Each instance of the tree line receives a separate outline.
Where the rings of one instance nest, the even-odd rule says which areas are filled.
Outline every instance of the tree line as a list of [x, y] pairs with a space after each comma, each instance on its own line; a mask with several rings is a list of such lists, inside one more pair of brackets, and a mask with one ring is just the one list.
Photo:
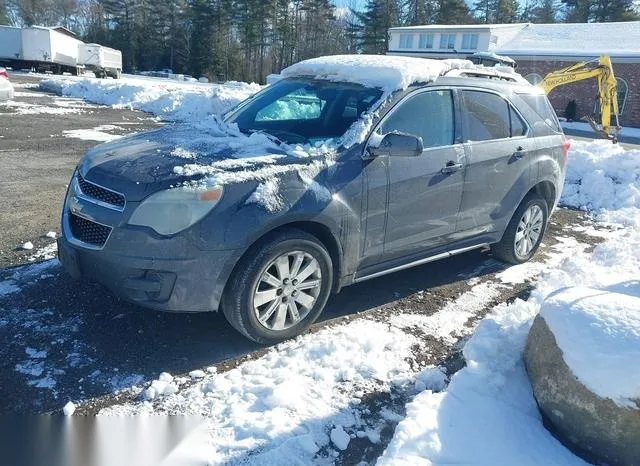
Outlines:
[[342, 53], [384, 53], [387, 49], [389, 27], [407, 25], [534, 22], [538, 23], [626, 21], [640, 19], [633, 0], [475, 0], [473, 4], [462, 0], [353, 0], [350, 6], [338, 8], [329, 0], [0, 0], [0, 24], [20, 26], [39, 25], [63, 25], [87, 42], [95, 42], [122, 50], [124, 71], [155, 70], [169, 68], [176, 72], [207, 77], [213, 80], [235, 80], [264, 82], [265, 76], [300, 60], [323, 55]]

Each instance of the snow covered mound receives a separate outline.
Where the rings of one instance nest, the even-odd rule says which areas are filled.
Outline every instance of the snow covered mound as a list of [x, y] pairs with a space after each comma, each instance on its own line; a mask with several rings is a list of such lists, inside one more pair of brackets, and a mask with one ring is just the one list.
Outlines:
[[576, 287], [562, 290], [546, 300], [541, 309], [541, 315], [554, 336], [563, 354], [563, 359], [576, 377], [591, 391], [602, 398], [610, 398], [620, 406], [640, 408], [640, 371], [632, 369], [638, 367], [640, 359], [640, 297], [624, 294], [588, 288]]
[[635, 209], [640, 209], [640, 150], [625, 150], [621, 144], [614, 145], [605, 140], [595, 140], [590, 142], [573, 141], [571, 146], [565, 183], [561, 201], [563, 205], [579, 208], [585, 210], [600, 211], [604, 216], [603, 220], [625, 224], [640, 226], [640, 220]]
[[281, 74], [284, 78], [304, 76], [335, 81], [350, 82], [370, 87], [380, 88], [387, 94], [397, 90], [405, 89], [415, 83], [433, 81], [439, 76], [452, 69], [472, 67], [471, 62], [464, 60], [437, 60], [395, 56], [371, 55], [334, 55], [306, 60], [295, 64], [283, 70]]
[[129, 108], [146, 112], [166, 120], [177, 121], [199, 120], [212, 113], [221, 114], [260, 90], [261, 86], [252, 83], [230, 82], [220, 84], [202, 85], [129, 77], [118, 80], [106, 80], [91, 78], [58, 77], [40, 80], [40, 89], [54, 92], [60, 95], [81, 98], [87, 101], [122, 108]]

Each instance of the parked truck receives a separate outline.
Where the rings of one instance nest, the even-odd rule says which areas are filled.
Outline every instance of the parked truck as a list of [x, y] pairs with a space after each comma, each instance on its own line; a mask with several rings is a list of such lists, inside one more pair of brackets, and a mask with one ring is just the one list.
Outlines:
[[18, 28], [2, 27], [0, 34], [0, 63], [15, 69], [27, 69], [42, 72], [48, 71], [60, 74], [66, 72], [76, 75], [80, 73], [84, 67], [78, 60], [78, 52], [79, 46], [82, 42], [74, 37], [51, 28], [35, 26], [24, 28]]
[[79, 62], [89, 70], [94, 72], [95, 76], [99, 78], [104, 78], [109, 76], [115, 79], [119, 79], [122, 71], [122, 56], [121, 51], [93, 43], [88, 44], [84, 43], [79, 43]]

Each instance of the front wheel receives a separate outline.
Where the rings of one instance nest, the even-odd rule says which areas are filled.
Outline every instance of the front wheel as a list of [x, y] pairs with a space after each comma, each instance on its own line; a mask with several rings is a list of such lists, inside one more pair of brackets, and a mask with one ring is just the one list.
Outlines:
[[548, 218], [548, 206], [545, 200], [538, 195], [532, 194], [524, 199], [514, 214], [500, 242], [491, 246], [494, 256], [503, 261], [513, 264], [521, 264], [531, 259], [539, 247], [546, 229]]
[[330, 256], [325, 247], [313, 236], [303, 231], [291, 229], [281, 232], [266, 239], [250, 250], [247, 255], [238, 265], [229, 281], [222, 300], [222, 309], [227, 319], [240, 333], [257, 342], [265, 344], [273, 344], [295, 336], [305, 331], [317, 318], [324, 308], [331, 289], [333, 277]]

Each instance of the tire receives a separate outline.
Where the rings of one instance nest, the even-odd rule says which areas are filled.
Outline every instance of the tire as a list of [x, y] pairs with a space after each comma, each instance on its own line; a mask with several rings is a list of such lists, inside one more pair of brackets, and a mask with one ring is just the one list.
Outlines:
[[[303, 231], [295, 229], [287, 229], [266, 237], [251, 249], [237, 265], [228, 281], [221, 303], [222, 310], [229, 323], [238, 331], [248, 338], [262, 344], [274, 344], [296, 336], [308, 329], [321, 313], [324, 308], [332, 287], [333, 271], [331, 258], [327, 250], [317, 238]], [[310, 270], [314, 271], [310, 276], [304, 277]], [[298, 274], [294, 275], [297, 266]]]
[[[493, 255], [500, 260], [512, 264], [520, 264], [529, 261], [534, 255], [542, 241], [547, 226], [548, 218], [548, 206], [545, 200], [537, 194], [529, 194], [521, 203], [516, 210], [506, 229], [501, 241], [492, 245], [491, 248]], [[532, 215], [529, 219], [529, 224], [524, 217], [528, 213]], [[537, 233], [537, 237], [529, 235], [527, 232]], [[534, 221], [541, 214], [541, 222]], [[517, 244], [516, 240], [516, 235], [521, 239]], [[522, 238], [527, 244], [523, 247]]]

